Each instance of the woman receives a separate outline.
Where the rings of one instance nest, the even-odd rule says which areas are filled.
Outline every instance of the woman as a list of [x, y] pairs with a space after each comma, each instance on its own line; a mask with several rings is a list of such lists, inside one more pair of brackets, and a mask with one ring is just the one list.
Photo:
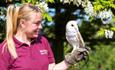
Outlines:
[[[79, 52], [78, 51], [76, 52], [75, 50], [75, 54], [67, 56], [65, 60], [64, 60], [58, 64], [55, 64], [55, 60], [49, 44], [46, 38], [42, 36], [39, 35], [40, 28], [41, 30], [42, 28], [41, 24], [42, 18], [42, 13], [38, 7], [30, 4], [25, 4], [21, 6], [10, 5], [8, 6], [7, 15], [6, 38], [3, 43], [0, 44], [0, 70], [49, 70], [66, 70], [71, 64], [75, 62], [72, 60], [80, 58], [80, 60], [82, 59], [81, 57], [77, 57]], [[83, 52], [82, 50], [81, 52]]]

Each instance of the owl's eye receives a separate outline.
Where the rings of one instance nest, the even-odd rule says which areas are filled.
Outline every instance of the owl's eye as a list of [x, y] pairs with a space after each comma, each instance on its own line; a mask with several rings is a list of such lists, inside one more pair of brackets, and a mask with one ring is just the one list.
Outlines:
[[74, 26], [72, 23], [71, 26]]

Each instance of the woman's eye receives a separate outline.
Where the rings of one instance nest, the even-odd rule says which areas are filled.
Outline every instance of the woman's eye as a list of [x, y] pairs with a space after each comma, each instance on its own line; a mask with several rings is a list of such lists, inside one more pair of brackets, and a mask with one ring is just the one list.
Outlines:
[[38, 24], [36, 25], [40, 24], [37, 22], [33, 24]]

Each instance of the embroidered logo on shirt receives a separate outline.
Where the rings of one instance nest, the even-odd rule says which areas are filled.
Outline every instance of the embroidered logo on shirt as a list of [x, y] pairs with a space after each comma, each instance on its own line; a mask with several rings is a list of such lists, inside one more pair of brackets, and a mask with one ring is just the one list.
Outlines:
[[46, 54], [47, 56], [48, 52], [47, 50], [40, 50], [41, 55], [45, 55]]

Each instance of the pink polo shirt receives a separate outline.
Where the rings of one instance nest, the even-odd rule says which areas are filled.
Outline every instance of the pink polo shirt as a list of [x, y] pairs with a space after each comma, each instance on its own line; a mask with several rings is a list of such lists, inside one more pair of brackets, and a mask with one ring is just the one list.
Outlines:
[[[0, 43], [0, 70], [48, 70], [48, 66], [50, 63], [54, 63], [55, 62], [53, 54], [49, 44], [46, 38], [42, 37], [41, 36], [38, 40], [38, 38], [32, 42], [31, 41], [31, 45], [30, 46], [17, 40], [18, 39], [14, 38], [15, 46], [16, 44], [16, 49], [18, 56], [18, 58], [17, 59], [13, 59], [10, 55], [7, 49], [6, 49], [2, 46], [5, 44], [5, 40], [1, 45]], [[4, 49], [4, 53], [2, 55], [2, 49]]]

